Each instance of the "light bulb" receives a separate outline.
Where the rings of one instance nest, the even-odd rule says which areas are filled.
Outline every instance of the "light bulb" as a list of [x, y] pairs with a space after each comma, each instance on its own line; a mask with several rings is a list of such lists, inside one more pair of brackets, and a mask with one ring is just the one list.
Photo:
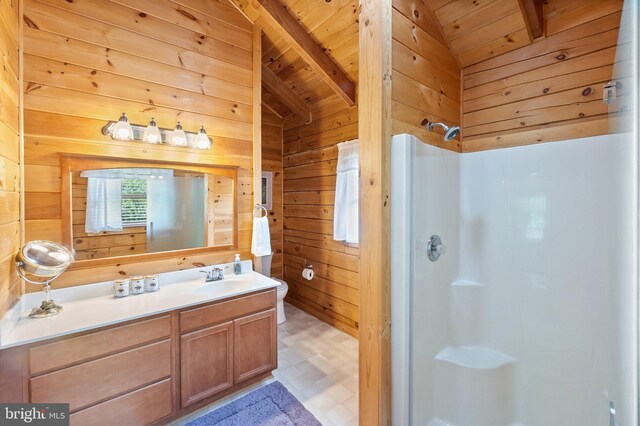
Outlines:
[[153, 117], [152, 116], [151, 120], [145, 130], [143, 136], [143, 141], [148, 143], [157, 144], [162, 142], [161, 134]]
[[131, 126], [128, 122], [128, 120], [124, 111], [116, 124], [112, 134], [112, 138], [116, 140], [123, 140], [121, 141], [129, 140], [134, 140], [133, 134], [133, 130]]
[[211, 142], [203, 126], [202, 125], [195, 139], [194, 143], [194, 147], [200, 149], [210, 149], [211, 147]]
[[181, 126], [180, 122], [178, 122], [175, 128], [175, 129], [172, 133], [170, 139], [170, 144], [174, 146], [180, 146], [184, 147], [187, 146], [187, 137]]

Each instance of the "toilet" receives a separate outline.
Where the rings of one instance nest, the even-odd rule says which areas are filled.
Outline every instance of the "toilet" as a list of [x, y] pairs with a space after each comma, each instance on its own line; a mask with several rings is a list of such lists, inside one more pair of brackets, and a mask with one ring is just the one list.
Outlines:
[[[281, 284], [277, 289], [277, 324], [283, 324], [286, 320], [283, 301], [288, 291], [288, 286], [286, 282], [274, 277], [270, 277]], [[271, 266], [272, 254], [268, 256], [263, 256], [260, 258], [261, 262], [257, 262], [257, 266], [256, 270], [263, 275], [270, 276]]]
[[280, 324], [286, 321], [286, 317], [285, 314], [283, 301], [288, 291], [288, 286], [286, 282], [277, 278], [271, 277], [280, 283], [280, 285], [277, 289], [277, 324]]

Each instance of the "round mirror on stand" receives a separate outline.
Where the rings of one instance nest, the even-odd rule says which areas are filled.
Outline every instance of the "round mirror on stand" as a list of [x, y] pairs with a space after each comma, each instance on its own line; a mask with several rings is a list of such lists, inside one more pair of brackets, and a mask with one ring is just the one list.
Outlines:
[[26, 243], [17, 254], [16, 262], [18, 275], [26, 281], [33, 284], [43, 285], [44, 299], [40, 307], [34, 308], [29, 316], [31, 318], [44, 318], [53, 316], [61, 312], [63, 308], [59, 305], [55, 304], [50, 298], [50, 283], [64, 272], [71, 264], [74, 260], [73, 253], [65, 247], [57, 243], [43, 240], [37, 240]]

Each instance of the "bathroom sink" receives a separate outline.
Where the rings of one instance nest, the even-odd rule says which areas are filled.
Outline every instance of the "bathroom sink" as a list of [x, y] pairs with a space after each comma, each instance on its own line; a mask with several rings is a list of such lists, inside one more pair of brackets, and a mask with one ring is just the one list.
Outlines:
[[251, 287], [253, 281], [250, 276], [238, 275], [240, 276], [234, 276], [226, 277], [222, 280], [218, 281], [206, 282], [192, 291], [195, 294], [207, 296], [208, 295], [223, 294], [232, 291], [241, 291], [244, 287], [248, 288]]

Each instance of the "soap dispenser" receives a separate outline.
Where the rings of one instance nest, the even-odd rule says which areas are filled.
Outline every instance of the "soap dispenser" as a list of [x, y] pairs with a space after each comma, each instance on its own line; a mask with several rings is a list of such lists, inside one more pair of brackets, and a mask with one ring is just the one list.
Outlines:
[[241, 274], [241, 265], [240, 254], [235, 254], [234, 267], [234, 274], [238, 275]]

